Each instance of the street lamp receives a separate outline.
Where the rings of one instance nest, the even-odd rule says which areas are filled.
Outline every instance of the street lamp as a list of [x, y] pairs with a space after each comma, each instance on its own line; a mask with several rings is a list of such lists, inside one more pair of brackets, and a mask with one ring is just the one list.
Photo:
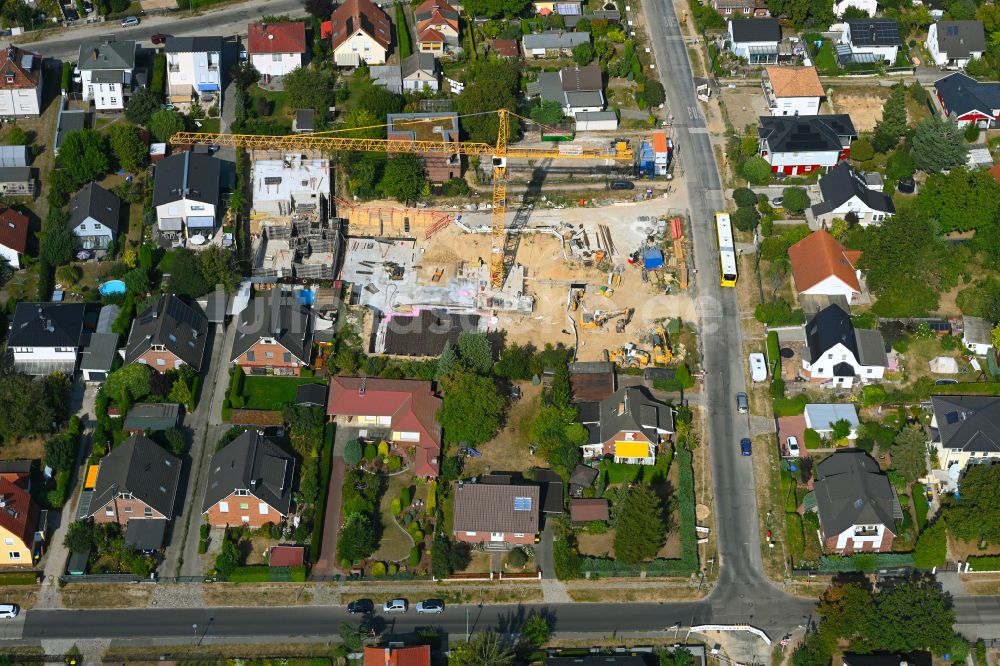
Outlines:
[[197, 640], [197, 630], [198, 626], [196, 622], [192, 624], [193, 634], [193, 640]]

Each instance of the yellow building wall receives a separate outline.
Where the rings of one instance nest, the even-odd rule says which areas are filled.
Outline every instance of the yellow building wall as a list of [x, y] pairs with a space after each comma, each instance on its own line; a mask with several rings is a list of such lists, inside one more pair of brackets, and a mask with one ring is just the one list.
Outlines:
[[[4, 528], [0, 526], [0, 566], [4, 566], [17, 565], [27, 567], [32, 567], [32, 554], [30, 548], [30, 544], [26, 545], [22, 542], [21, 538], [13, 534]], [[12, 558], [13, 552], [19, 555]]]

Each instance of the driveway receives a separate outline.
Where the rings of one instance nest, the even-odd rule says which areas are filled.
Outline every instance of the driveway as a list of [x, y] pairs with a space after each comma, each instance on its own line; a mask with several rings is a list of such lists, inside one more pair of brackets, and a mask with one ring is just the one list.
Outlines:
[[316, 576], [332, 576], [341, 573], [336, 556], [339, 532], [343, 482], [346, 474], [346, 464], [343, 458], [344, 447], [347, 441], [357, 436], [357, 429], [348, 427], [337, 427], [334, 439], [334, 448], [332, 460], [332, 468], [326, 506], [324, 514], [324, 523], [320, 548], [320, 556], [311, 573]]

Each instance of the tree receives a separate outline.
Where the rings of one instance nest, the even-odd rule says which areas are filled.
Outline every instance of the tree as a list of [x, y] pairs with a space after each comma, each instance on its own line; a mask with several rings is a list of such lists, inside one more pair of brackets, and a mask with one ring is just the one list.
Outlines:
[[381, 86], [369, 85], [358, 96], [358, 106], [367, 110], [374, 114], [376, 118], [380, 119], [380, 124], [384, 124], [386, 115], [402, 111], [404, 104], [403, 96], [392, 92]]
[[411, 154], [400, 154], [392, 157], [387, 160], [383, 176], [379, 184], [378, 188], [383, 195], [394, 198], [401, 202], [413, 200], [420, 196], [427, 181], [422, 161], [418, 156]]
[[28, 375], [8, 371], [0, 374], [0, 435], [6, 440], [12, 437], [52, 432], [54, 423], [65, 420], [68, 405], [69, 379], [60, 373], [54, 374], [38, 382]]
[[573, 59], [578, 66], [582, 67], [589, 64], [593, 59], [594, 55], [594, 51], [593, 47], [589, 41], [578, 44], [572, 50], [572, 55]]
[[462, 5], [466, 13], [471, 17], [485, 17], [489, 18], [510, 17], [519, 15], [529, 4], [529, 0], [473, 0], [464, 2]]
[[915, 166], [919, 169], [930, 173], [934, 173], [960, 166], [966, 163], [967, 148], [962, 135], [962, 131], [953, 120], [943, 120], [936, 117], [922, 121], [917, 125], [912, 141], [912, 153]]
[[644, 100], [649, 107], [657, 107], [665, 102], [665, 91], [662, 83], [654, 79], [648, 79], [644, 86], [643, 93]]
[[862, 137], [855, 140], [851, 143], [851, 151], [850, 156], [852, 160], [859, 162], [866, 162], [874, 158], [875, 151], [871, 143], [868, 139]]
[[744, 207], [737, 210], [732, 216], [732, 221], [739, 230], [744, 231], [751, 231], [756, 228], [760, 221], [760, 216], [754, 207]]
[[55, 470], [68, 470], [72, 468], [75, 461], [78, 443], [76, 438], [72, 437], [64, 433], [46, 441], [44, 449], [44, 456], [45, 464]]
[[851, 433], [853, 428], [851, 422], [846, 419], [840, 419], [831, 424], [832, 431], [831, 434], [832, 439], [836, 441], [848, 437]]
[[71, 175], [74, 186], [79, 187], [87, 183], [98, 179], [109, 171], [110, 167], [105, 136], [93, 129], [81, 129], [67, 134], [60, 148], [59, 154], [56, 160], [57, 164]]
[[666, 527], [663, 517], [663, 505], [659, 498], [649, 486], [637, 485], [626, 490], [614, 507], [616, 532], [614, 541], [615, 555], [617, 560], [626, 564], [637, 564], [645, 560], [655, 557], [665, 541]]
[[103, 388], [104, 394], [115, 400], [120, 400], [124, 397], [130, 403], [149, 394], [151, 390], [151, 382], [150, 377], [152, 372], [148, 366], [141, 364], [129, 364], [109, 373]]
[[343, 457], [346, 464], [353, 466], [358, 464], [361, 462], [363, 453], [360, 442], [356, 439], [351, 439], [346, 443]]
[[511, 380], [524, 380], [530, 378], [530, 355], [529, 350], [515, 343], [504, 348], [496, 365], [494, 371], [497, 376]]
[[889, 157], [886, 163], [886, 175], [889, 179], [897, 181], [912, 177], [916, 170], [912, 156], [907, 148], [901, 148], [894, 151]]
[[339, 635], [345, 647], [352, 653], [361, 651], [364, 642], [364, 638], [367, 634], [363, 627], [354, 625], [348, 622], [342, 622], [339, 628]]
[[492, 379], [469, 372], [460, 370], [443, 380], [444, 388], [443, 406], [438, 413], [438, 419], [449, 442], [465, 442], [472, 446], [480, 445], [492, 438], [498, 431], [505, 401], [499, 393]]
[[998, 324], [991, 329], [991, 343], [994, 349], [1000, 349], [1000, 324]]
[[744, 187], [734, 189], [733, 198], [739, 208], [750, 207], [756, 207], [757, 203], [757, 196], [751, 189]]
[[772, 172], [770, 164], [763, 158], [755, 155], [746, 160], [742, 169], [743, 176], [752, 184], [757, 185], [764, 185], [770, 182]]
[[918, 568], [927, 569], [941, 566], [945, 564], [947, 553], [947, 532], [945, 522], [941, 520], [937, 520], [925, 528], [920, 534], [916, 542], [914, 550], [914, 563]]
[[[182, 456], [187, 448], [186, 439], [183, 430], [177, 427], [173, 427], [164, 432], [164, 438], [167, 444], [167, 448], [176, 456]], [[175, 384], [179, 383], [184, 384], [178, 380]]]
[[136, 125], [146, 125], [155, 112], [161, 108], [162, 102], [160, 94], [154, 91], [152, 87], [139, 87], [131, 96], [126, 104], [125, 115], [127, 120]]
[[907, 114], [905, 105], [906, 99], [906, 87], [902, 84], [896, 84], [892, 89], [890, 96], [886, 101], [883, 107], [882, 119], [876, 125], [872, 139], [872, 147], [879, 152], [884, 153], [894, 148], [907, 129]]
[[173, 383], [167, 397], [170, 402], [186, 405], [191, 402], [192, 398], [193, 398], [191, 390], [187, 383], [181, 379], [176, 379]]
[[450, 374], [458, 365], [458, 353], [453, 343], [449, 340], [445, 345], [438, 359], [435, 374], [435, 379], [439, 381]]
[[86, 553], [92, 550], [95, 545], [94, 525], [92, 520], [78, 520], [69, 524], [64, 539], [64, 546], [72, 553]]
[[[520, 88], [520, 71], [515, 61], [497, 60], [484, 63], [475, 79], [467, 85], [457, 100], [457, 107], [460, 114], [472, 116], [464, 120], [463, 125], [472, 141], [495, 143], [499, 127], [499, 116], [493, 112], [501, 108], [517, 111], [517, 98]], [[510, 135], [516, 135], [519, 129], [519, 123], [516, 117], [508, 117]]]
[[166, 142], [175, 134], [184, 130], [185, 126], [184, 119], [177, 111], [168, 109], [160, 109], [153, 114], [148, 123], [148, 128], [151, 134], [160, 142]]
[[198, 253], [198, 266], [202, 277], [211, 289], [221, 288], [227, 293], [234, 293], [240, 281], [241, 275], [234, 253], [216, 245], [213, 245]]
[[794, 213], [801, 213], [810, 206], [810, 199], [805, 189], [801, 187], [787, 187], [783, 189], [782, 198], [782, 206], [787, 210]]
[[148, 154], [148, 148], [142, 138], [138, 128], [134, 125], [128, 124], [117, 124], [111, 126], [108, 133], [112, 152], [123, 170], [132, 173], [137, 173], [146, 165]]
[[905, 580], [896, 584], [881, 588], [874, 598], [874, 611], [868, 623], [864, 625], [855, 644], [863, 651], [882, 650], [898, 653], [908, 653], [915, 650], [928, 649], [938, 656], [943, 656], [953, 644], [953, 627], [955, 620], [955, 611], [936, 584], [926, 581]]
[[336, 103], [335, 94], [336, 75], [334, 70], [324, 67], [314, 67], [308, 68], [298, 67], [283, 77], [282, 81], [290, 105], [297, 109], [312, 109], [324, 117], [328, 108]]
[[520, 629], [520, 633], [528, 642], [537, 647], [542, 645], [549, 641], [551, 629], [548, 619], [537, 612], [532, 612], [524, 621]]
[[366, 514], [354, 514], [348, 518], [342, 529], [338, 543], [338, 558], [348, 560], [353, 562], [367, 557], [374, 553], [377, 547], [376, 535], [370, 519]]
[[527, 563], [528, 557], [523, 548], [515, 547], [507, 554], [507, 564], [512, 567], [517, 568], [522, 568]]
[[563, 120], [565, 116], [561, 104], [553, 100], [542, 100], [539, 105], [532, 108], [530, 115], [531, 119], [538, 123], [551, 126], [557, 124]]
[[137, 267], [126, 273], [122, 278], [129, 292], [136, 296], [142, 296], [149, 292], [151, 286], [150, 281], [150, 272], [144, 269]]
[[916, 424], [911, 424], [904, 427], [897, 436], [893, 445], [890, 450], [892, 458], [892, 469], [899, 473], [908, 482], [913, 482], [925, 475], [927, 470], [927, 436], [922, 427]]
[[484, 333], [464, 332], [459, 335], [458, 342], [459, 357], [468, 368], [482, 374], [489, 374], [493, 364], [493, 350], [489, 339]]
[[963, 166], [952, 170], [947, 174], [940, 173], [932, 175], [921, 190], [917, 197], [917, 207], [931, 218], [937, 220], [941, 232], [976, 230], [980, 231], [996, 224], [996, 218], [1000, 208], [1000, 186], [987, 170], [981, 169], [969, 170]]
[[306, 0], [305, 7], [307, 12], [312, 16], [322, 21], [329, 20], [333, 10], [333, 5], [331, 0]]
[[969, 465], [961, 484], [961, 501], [948, 507], [944, 514], [948, 528], [956, 538], [966, 541], [974, 541], [985, 540], [990, 543], [1000, 543], [1000, 493], [995, 492], [1000, 485], [1000, 465]]
[[[452, 666], [511, 666], [514, 662], [514, 653], [511, 648], [499, 634], [491, 632], [484, 632], [472, 635], [470, 642], [453, 644], [448, 662]], [[469, 1], [467, 0], [464, 6], [468, 7]], [[497, 0], [488, 0], [492, 3]], [[482, 0], [474, 0], [478, 2]]]
[[[70, 230], [67, 221], [61, 224], [52, 225], [48, 223], [40, 243], [40, 256], [52, 266], [59, 266], [72, 260], [78, 245], [78, 237]], [[62, 217], [66, 217], [64, 212], [59, 211]]]

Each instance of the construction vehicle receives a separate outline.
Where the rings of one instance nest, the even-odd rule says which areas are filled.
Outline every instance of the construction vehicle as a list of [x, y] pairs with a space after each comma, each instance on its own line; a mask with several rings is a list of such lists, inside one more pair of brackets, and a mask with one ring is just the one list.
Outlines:
[[653, 335], [653, 361], [658, 365], [668, 365], [671, 361], [673, 357], [668, 335], [662, 324], [657, 324], [655, 333]]
[[[606, 148], [581, 148], [570, 153], [562, 150], [557, 146], [550, 148], [535, 148], [509, 147], [509, 116], [513, 115], [529, 123], [538, 124], [506, 109], [499, 109], [498, 135], [495, 143], [454, 141], [450, 139], [420, 140], [413, 138], [360, 138], [352, 135], [362, 130], [378, 128], [384, 132], [389, 124], [283, 136], [194, 132], [178, 132], [169, 139], [171, 144], [191, 146], [197, 144], [277, 151], [284, 153], [308, 150], [331, 152], [344, 151], [449, 155], [456, 154], [489, 158], [493, 168], [492, 217], [491, 221], [492, 243], [489, 265], [492, 288], [500, 289], [503, 285], [507, 263], [513, 263], [513, 257], [507, 255], [513, 248], [508, 248], [505, 223], [508, 158], [523, 158], [529, 160], [554, 160], [571, 159], [616, 161], [631, 164], [633, 159], [632, 151], [625, 140], [617, 140]], [[434, 119], [422, 118], [414, 121], [402, 121], [392, 125], [421, 124]], [[542, 131], [557, 133], [554, 129], [542, 126]]]
[[404, 276], [404, 267], [397, 263], [392, 261], [387, 261], [384, 265], [385, 270], [388, 272], [389, 279], [395, 281], [402, 280]]
[[439, 282], [442, 278], [444, 273], [444, 269], [439, 267], [435, 271], [431, 279], [432, 282]]
[[624, 317], [621, 318], [616, 321], [616, 333], [620, 334], [624, 332], [626, 327], [631, 321], [634, 314], [634, 308], [628, 308], [628, 310]]
[[649, 352], [638, 348], [634, 343], [628, 343], [622, 347], [611, 351], [608, 355], [608, 360], [622, 367], [633, 368], [645, 368], [650, 364], [651, 358]]
[[575, 312], [579, 309], [582, 298], [584, 294], [585, 290], [581, 288], [570, 288], [569, 303], [570, 310]]
[[605, 311], [597, 310], [592, 314], [585, 312], [581, 313], [579, 320], [579, 325], [584, 329], [595, 329], [602, 328], [608, 321], [620, 317], [624, 317], [623, 321], [627, 324], [631, 319], [634, 313], [633, 307], [612, 311]]

